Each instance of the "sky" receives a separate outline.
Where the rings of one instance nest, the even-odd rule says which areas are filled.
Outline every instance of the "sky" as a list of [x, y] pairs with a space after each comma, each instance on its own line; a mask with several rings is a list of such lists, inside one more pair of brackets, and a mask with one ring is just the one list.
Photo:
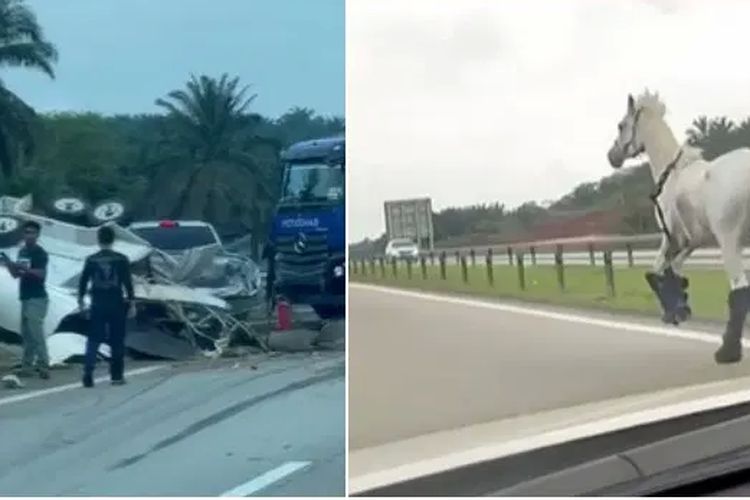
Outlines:
[[183, 87], [192, 73], [219, 76], [224, 72], [238, 77], [258, 95], [254, 103], [254, 111], [275, 118], [294, 106], [309, 107], [320, 114], [344, 116], [345, 52], [344, 0], [167, 0], [27, 0], [50, 40], [56, 45], [60, 54], [55, 81], [42, 74], [22, 69], [3, 69], [2, 80], [14, 91], [40, 111], [95, 111], [107, 114], [158, 111], [153, 101], [174, 89]]
[[347, 137], [349, 241], [353, 242], [384, 233], [383, 200], [431, 196], [434, 209], [498, 201], [511, 208], [531, 199], [540, 202], [560, 197], [582, 182], [595, 181], [612, 172], [605, 156], [616, 135], [616, 125], [625, 113], [628, 93], [639, 94], [647, 88], [660, 94], [667, 107], [667, 121], [680, 142], [695, 117], [724, 115], [737, 120], [750, 116], [750, 64], [746, 50], [750, 2], [739, 0], [535, 0], [519, 1], [454, 0], [351, 0], [347, 6]]

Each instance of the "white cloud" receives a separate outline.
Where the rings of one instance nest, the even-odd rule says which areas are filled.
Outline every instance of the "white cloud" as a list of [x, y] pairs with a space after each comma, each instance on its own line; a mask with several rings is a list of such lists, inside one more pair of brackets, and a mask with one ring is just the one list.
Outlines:
[[496, 200], [513, 206], [529, 199], [542, 200], [559, 196], [581, 182], [595, 180], [611, 172], [605, 158], [629, 92], [638, 93], [646, 87], [660, 92], [668, 106], [668, 119], [679, 138], [696, 115], [727, 115], [735, 119], [750, 115], [750, 61], [745, 51], [750, 2], [727, 0], [720, 2], [693, 0], [539, 0], [535, 1], [439, 0], [350, 0], [347, 5], [347, 126], [349, 165], [349, 224], [351, 241], [383, 232], [383, 200], [426, 195], [432, 196], [435, 208]]

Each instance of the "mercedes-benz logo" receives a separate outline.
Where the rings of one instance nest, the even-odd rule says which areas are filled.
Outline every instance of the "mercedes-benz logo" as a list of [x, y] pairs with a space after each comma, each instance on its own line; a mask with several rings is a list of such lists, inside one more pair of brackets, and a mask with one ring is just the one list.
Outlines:
[[307, 237], [304, 233], [300, 232], [297, 237], [294, 244], [294, 249], [298, 254], [302, 254], [306, 250], [307, 242]]

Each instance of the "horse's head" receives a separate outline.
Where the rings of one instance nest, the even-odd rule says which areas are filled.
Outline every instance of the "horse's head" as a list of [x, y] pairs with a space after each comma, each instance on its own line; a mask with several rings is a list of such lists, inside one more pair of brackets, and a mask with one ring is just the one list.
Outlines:
[[608, 158], [610, 163], [613, 168], [620, 168], [626, 159], [634, 158], [644, 152], [645, 148], [642, 138], [642, 135], [638, 133], [639, 125], [639, 120], [642, 110], [641, 106], [637, 108], [633, 95], [628, 95], [627, 110], [625, 115], [618, 124], [618, 134], [613, 144], [608, 153]]

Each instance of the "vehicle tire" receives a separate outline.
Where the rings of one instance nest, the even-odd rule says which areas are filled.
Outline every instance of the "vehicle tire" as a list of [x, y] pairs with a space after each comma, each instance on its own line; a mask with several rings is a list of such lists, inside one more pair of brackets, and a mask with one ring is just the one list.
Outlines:
[[90, 225], [95, 226], [99, 226], [108, 223], [115, 223], [119, 225], [123, 225], [127, 223], [126, 219], [129, 215], [126, 205], [123, 201], [116, 199], [110, 199], [95, 204], [89, 212], [88, 217]]
[[82, 225], [87, 224], [87, 215], [88, 205], [83, 198], [72, 196], [62, 196], [55, 199], [50, 205], [51, 216], [56, 219], [66, 222]]
[[343, 318], [345, 314], [345, 305], [316, 305], [312, 306], [314, 311], [318, 315], [321, 320], [327, 320], [332, 319]]
[[0, 248], [7, 248], [17, 246], [21, 240], [22, 236], [22, 221], [15, 217], [7, 215], [0, 215]]

